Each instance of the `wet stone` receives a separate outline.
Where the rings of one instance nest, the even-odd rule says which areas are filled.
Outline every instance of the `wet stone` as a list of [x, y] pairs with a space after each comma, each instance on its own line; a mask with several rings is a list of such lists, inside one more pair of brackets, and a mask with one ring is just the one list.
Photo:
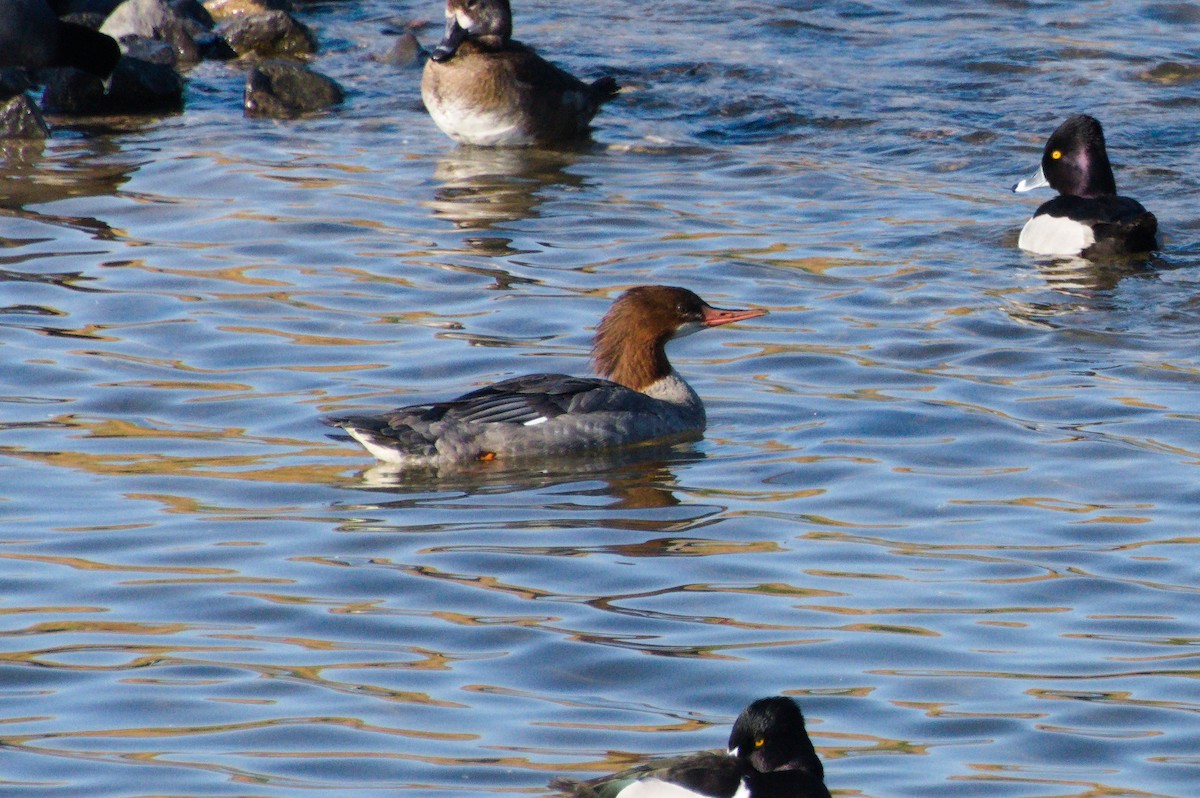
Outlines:
[[19, 93], [9, 98], [0, 105], [0, 139], [43, 139], [49, 136], [49, 129], [37, 108], [27, 94]]
[[123, 40], [122, 45], [125, 57], [141, 60], [146, 62], [174, 67], [177, 62], [177, 52], [168, 42], [140, 37], [131, 37]]
[[106, 93], [101, 79], [75, 69], [59, 69], [47, 84], [41, 104], [47, 112], [78, 115], [109, 114], [137, 114], [176, 111], [182, 109], [184, 82], [173, 66], [126, 56], [119, 61], [111, 77], [111, 85]]
[[215, 26], [216, 22], [214, 18], [199, 0], [170, 0], [170, 7], [174, 13], [186, 23], [190, 23], [203, 30], [212, 30]]
[[213, 19], [219, 22], [239, 17], [249, 16], [274, 11], [293, 12], [294, 8], [290, 0], [203, 0], [203, 5]]
[[246, 116], [289, 118], [327, 108], [342, 102], [344, 97], [342, 89], [335, 81], [298, 63], [281, 58], [258, 63], [248, 74], [244, 97], [244, 107]]
[[220, 32], [224, 39], [239, 56], [253, 55], [263, 58], [271, 58], [281, 56], [303, 56], [315, 54], [318, 42], [310, 29], [283, 11], [271, 11], [250, 16], [237, 18], [222, 25]]
[[105, 21], [99, 30], [120, 42], [129, 37], [138, 36], [167, 42], [175, 49], [181, 62], [194, 63], [200, 59], [200, 51], [189, 30], [188, 25], [164, 0], [125, 0]]

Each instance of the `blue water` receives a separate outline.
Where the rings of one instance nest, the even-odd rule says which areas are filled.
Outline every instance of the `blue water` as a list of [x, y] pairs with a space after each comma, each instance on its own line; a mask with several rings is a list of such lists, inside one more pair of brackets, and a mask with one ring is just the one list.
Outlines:
[[[240, 68], [209, 62], [192, 71], [183, 115], [59, 127], [44, 148], [3, 145], [0, 244], [0, 792], [33, 796], [546, 794], [551, 777], [601, 774], [653, 755], [723, 746], [733, 716], [753, 698], [780, 692], [799, 698], [836, 796], [1194, 796], [1200, 768], [1195, 507], [1200, 499], [1200, 221], [1198, 9], [1187, 3], [676, 3], [516, 3], [517, 34], [578, 74], [615, 73], [626, 89], [599, 117], [593, 145], [568, 154], [458, 150], [420, 108], [418, 71], [378, 63], [387, 25], [417, 19], [426, 44], [438, 37], [438, 4], [367, 1], [306, 3], [299, 12], [325, 46], [313, 65], [348, 89], [346, 107], [322, 117], [284, 122], [242, 119]], [[672, 344], [673, 362], [706, 400], [710, 425], [704, 441], [627, 457], [412, 475], [399, 483], [353, 444], [328, 438], [319, 416], [433, 399], [529, 370], [585, 373], [593, 325], [624, 286], [657, 282], [686, 285], [717, 305], [769, 308], [770, 315]], [[1015, 248], [1018, 228], [1048, 194], [1012, 195], [1007, 188], [1036, 167], [1046, 135], [1074, 111], [1103, 120], [1119, 186], [1158, 214], [1164, 249], [1149, 258], [1103, 265], [1040, 262]]]

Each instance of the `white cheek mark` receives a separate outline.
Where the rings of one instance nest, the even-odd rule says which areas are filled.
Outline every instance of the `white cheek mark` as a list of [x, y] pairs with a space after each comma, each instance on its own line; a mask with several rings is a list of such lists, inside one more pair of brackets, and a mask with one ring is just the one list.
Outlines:
[[688, 336], [706, 328], [702, 322], [694, 321], [688, 321], [678, 327], [675, 332], [671, 337], [673, 340]]

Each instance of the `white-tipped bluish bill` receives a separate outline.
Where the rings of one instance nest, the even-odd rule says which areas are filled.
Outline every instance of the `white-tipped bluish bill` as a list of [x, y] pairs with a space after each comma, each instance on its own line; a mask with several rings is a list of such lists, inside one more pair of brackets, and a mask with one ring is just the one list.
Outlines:
[[1048, 181], [1041, 166], [1039, 166], [1036, 172], [1031, 176], [1020, 181], [1013, 186], [1012, 192], [1023, 192], [1049, 185]]

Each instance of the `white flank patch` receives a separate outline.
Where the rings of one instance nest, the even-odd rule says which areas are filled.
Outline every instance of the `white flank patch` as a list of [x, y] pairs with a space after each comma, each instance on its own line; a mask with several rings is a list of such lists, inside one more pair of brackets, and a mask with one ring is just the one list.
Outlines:
[[1054, 255], [1077, 255], [1096, 242], [1094, 233], [1090, 227], [1065, 217], [1057, 217], [1044, 214], [1032, 217], [1022, 229], [1018, 243], [1020, 248], [1037, 254]]
[[345, 428], [346, 432], [357, 441], [370, 453], [381, 461], [396, 464], [403, 463], [406, 459], [401, 451], [395, 448], [382, 446], [371, 440], [369, 436], [353, 428]]
[[522, 424], [525, 426], [534, 426], [542, 424], [548, 421], [548, 417], [542, 416], [530, 420]]
[[[616, 798], [710, 798], [676, 784], [653, 778], [633, 782], [618, 793]], [[739, 790], [739, 795], [745, 794]]]

